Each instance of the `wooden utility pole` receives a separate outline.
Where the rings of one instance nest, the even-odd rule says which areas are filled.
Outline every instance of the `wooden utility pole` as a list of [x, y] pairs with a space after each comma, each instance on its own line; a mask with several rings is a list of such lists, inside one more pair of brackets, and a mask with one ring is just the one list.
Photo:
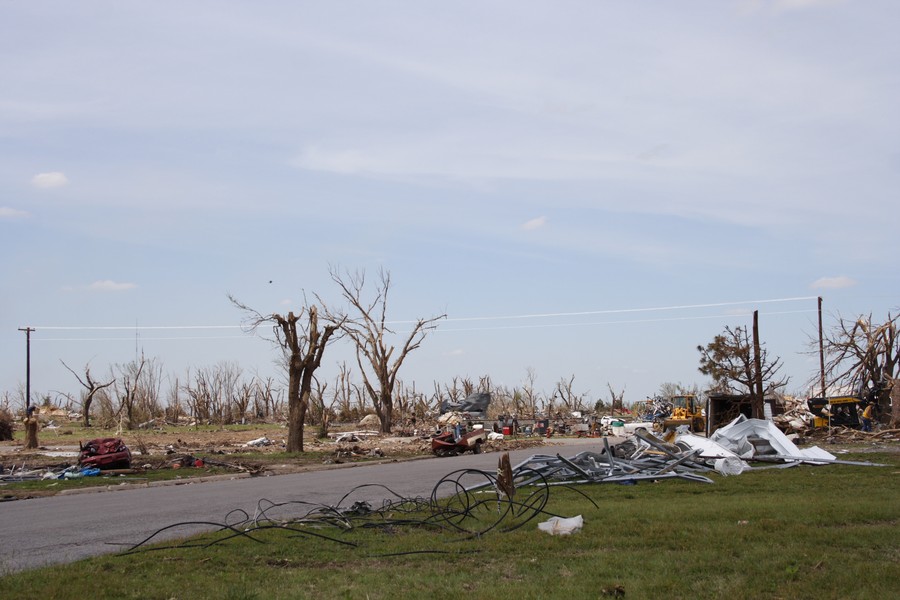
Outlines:
[[30, 333], [36, 330], [30, 327], [19, 328], [19, 330], [26, 333], [26, 407], [25, 430], [25, 449], [34, 449], [38, 447], [37, 431], [38, 427], [37, 419], [32, 414], [30, 399]]
[[30, 334], [36, 329], [29, 327], [22, 328], [18, 330], [25, 332], [26, 336], [26, 411], [26, 415], [29, 411], [30, 407]]
[[825, 370], [824, 353], [823, 328], [822, 307], [823, 300], [822, 297], [818, 297], [818, 318], [819, 340], [820, 375], [821, 398], [826, 398]]
[[755, 393], [753, 394], [752, 413], [753, 418], [760, 419], [764, 419], [764, 404], [761, 355], [759, 336], [758, 315], [758, 311], [754, 311], [753, 316], [753, 335], [754, 357], [754, 381]]

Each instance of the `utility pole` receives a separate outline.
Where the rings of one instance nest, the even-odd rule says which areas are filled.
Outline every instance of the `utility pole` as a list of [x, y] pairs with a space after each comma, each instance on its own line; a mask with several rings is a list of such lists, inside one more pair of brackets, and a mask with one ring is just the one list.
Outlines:
[[763, 384], [761, 368], [761, 351], [759, 337], [758, 311], [754, 311], [753, 316], [753, 338], [755, 375], [754, 382], [755, 393], [753, 394], [752, 413], [752, 418], [759, 419], [764, 419], [764, 399]]
[[21, 328], [17, 330], [25, 332], [26, 336], [26, 415], [28, 415], [30, 406], [30, 334], [36, 329], [29, 327]]
[[818, 317], [819, 339], [820, 376], [821, 397], [826, 399], [825, 365], [824, 358], [823, 328], [822, 307], [823, 301], [822, 297], [818, 297]]

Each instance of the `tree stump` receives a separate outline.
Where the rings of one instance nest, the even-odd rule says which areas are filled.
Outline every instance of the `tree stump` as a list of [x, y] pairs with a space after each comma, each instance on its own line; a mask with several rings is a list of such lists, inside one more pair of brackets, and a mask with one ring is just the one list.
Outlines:
[[29, 417], [26, 418], [24, 423], [25, 427], [25, 449], [38, 449], [38, 423], [37, 418]]

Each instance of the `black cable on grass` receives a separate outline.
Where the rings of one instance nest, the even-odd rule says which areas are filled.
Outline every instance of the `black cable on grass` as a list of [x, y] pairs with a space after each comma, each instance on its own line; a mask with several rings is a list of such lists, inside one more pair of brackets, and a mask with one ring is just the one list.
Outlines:
[[[299, 501], [275, 502], [265, 498], [259, 499], [254, 516], [241, 509], [229, 510], [223, 523], [196, 521], [183, 522], [163, 527], [121, 554], [126, 555], [142, 551], [202, 547], [206, 548], [238, 538], [245, 537], [262, 544], [267, 542], [253, 535], [263, 531], [285, 531], [291, 538], [310, 537], [358, 548], [357, 543], [335, 537], [311, 528], [332, 528], [344, 533], [357, 529], [378, 529], [386, 531], [396, 528], [420, 528], [464, 534], [457, 541], [471, 540], [495, 531], [503, 533], [517, 530], [541, 515], [559, 516], [545, 510], [549, 500], [551, 486], [543, 473], [524, 466], [513, 474], [517, 488], [510, 495], [529, 493], [522, 500], [509, 497], [501, 490], [495, 473], [474, 469], [464, 469], [452, 472], [440, 479], [433, 488], [429, 498], [407, 498], [381, 484], [362, 484], [352, 489], [335, 505]], [[205, 533], [202, 540], [151, 548], [146, 546], [166, 530], [192, 525], [203, 525], [218, 528]], [[364, 500], [357, 500], [349, 506], [343, 506], [355, 493], [364, 491], [374, 487], [387, 492], [391, 496], [376, 507]], [[417, 554], [453, 554], [461, 551], [417, 550], [372, 556], [399, 556]], [[276, 511], [290, 511], [291, 518], [277, 518]], [[597, 507], [595, 502], [579, 491]]]
[[[255, 538], [246, 531], [240, 531], [233, 526], [221, 523], [205, 521], [187, 521], [166, 526], [159, 529], [143, 540], [132, 546], [122, 554], [130, 554], [136, 552], [139, 548], [143, 550], [149, 550], [143, 547], [147, 544], [155, 537], [168, 530], [180, 527], [198, 525], [214, 526], [220, 528], [214, 533], [230, 530], [237, 536], [242, 536], [259, 543], [265, 543]], [[195, 543], [191, 544], [182, 544], [165, 547], [148, 548], [152, 550], [159, 550], [173, 548], [198, 547], [206, 546], [208, 544]]]
[[392, 553], [378, 554], [372, 554], [366, 555], [370, 558], [376, 558], [391, 557], [411, 555], [422, 554], [450, 554], [454, 555], [475, 554], [480, 553], [480, 550], [457, 551], [431, 550], [417, 550], [413, 551], [409, 551]]

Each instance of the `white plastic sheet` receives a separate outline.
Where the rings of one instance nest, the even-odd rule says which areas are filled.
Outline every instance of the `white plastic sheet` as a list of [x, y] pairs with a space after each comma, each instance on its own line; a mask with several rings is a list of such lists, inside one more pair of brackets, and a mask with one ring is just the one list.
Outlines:
[[538, 524], [538, 529], [552, 535], [568, 535], [580, 531], [583, 526], [584, 521], [582, 515], [578, 515], [570, 518], [552, 517], [547, 521]]

